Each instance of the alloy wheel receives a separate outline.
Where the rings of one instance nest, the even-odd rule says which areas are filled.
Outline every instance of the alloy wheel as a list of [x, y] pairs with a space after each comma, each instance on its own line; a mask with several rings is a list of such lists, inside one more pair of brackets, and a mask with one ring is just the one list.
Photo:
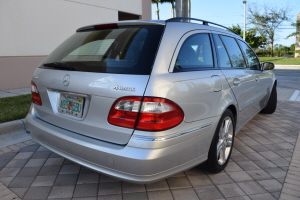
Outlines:
[[220, 128], [219, 133], [219, 138], [217, 146], [217, 156], [218, 162], [221, 166], [222, 165], [226, 162], [228, 158], [232, 147], [233, 135], [233, 126], [232, 119], [228, 116], [226, 117], [225, 117]]

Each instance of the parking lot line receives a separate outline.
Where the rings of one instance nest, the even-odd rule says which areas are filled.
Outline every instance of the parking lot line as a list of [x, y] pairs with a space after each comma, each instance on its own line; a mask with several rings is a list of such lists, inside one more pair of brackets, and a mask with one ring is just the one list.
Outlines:
[[292, 96], [291, 95], [290, 101], [296, 101], [297, 98], [300, 92], [299, 90], [295, 90], [295, 91]]

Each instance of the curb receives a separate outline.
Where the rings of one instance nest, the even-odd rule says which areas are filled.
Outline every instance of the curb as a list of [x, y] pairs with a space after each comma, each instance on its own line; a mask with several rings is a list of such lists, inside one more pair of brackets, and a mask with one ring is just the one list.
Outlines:
[[0, 148], [4, 147], [18, 143], [26, 141], [31, 139], [31, 137], [30, 135], [26, 133], [25, 120], [23, 119], [19, 120], [17, 120], [0, 124]]
[[300, 69], [300, 65], [275, 65], [275, 69], [274, 67], [275, 71], [277, 69]]
[[13, 133], [17, 132], [24, 131], [26, 130], [25, 125], [25, 120], [23, 119], [19, 120], [18, 120], [2, 123], [0, 125], [0, 136]]

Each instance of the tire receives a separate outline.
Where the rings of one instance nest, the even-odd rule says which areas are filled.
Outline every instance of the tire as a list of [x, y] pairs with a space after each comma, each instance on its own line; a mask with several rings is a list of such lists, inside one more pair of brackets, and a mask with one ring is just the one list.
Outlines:
[[274, 85], [272, 91], [270, 95], [270, 97], [267, 104], [260, 112], [260, 113], [267, 114], [271, 114], [275, 112], [277, 105], [277, 94], [276, 85]]
[[213, 173], [217, 173], [223, 170], [226, 166], [230, 158], [230, 157], [232, 150], [234, 140], [235, 126], [235, 121], [234, 117], [232, 113], [229, 109], [226, 109], [221, 118], [216, 129], [211, 145], [209, 150], [208, 157], [207, 161], [203, 165], [206, 170], [209, 171]]

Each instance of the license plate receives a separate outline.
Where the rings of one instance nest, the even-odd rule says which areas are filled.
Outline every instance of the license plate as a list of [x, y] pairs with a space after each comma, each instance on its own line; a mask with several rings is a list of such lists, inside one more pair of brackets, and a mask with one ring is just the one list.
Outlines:
[[61, 94], [60, 97], [59, 107], [58, 108], [58, 112], [65, 114], [71, 115], [80, 118], [82, 118], [84, 101], [85, 99], [82, 97], [75, 96], [71, 95]]

